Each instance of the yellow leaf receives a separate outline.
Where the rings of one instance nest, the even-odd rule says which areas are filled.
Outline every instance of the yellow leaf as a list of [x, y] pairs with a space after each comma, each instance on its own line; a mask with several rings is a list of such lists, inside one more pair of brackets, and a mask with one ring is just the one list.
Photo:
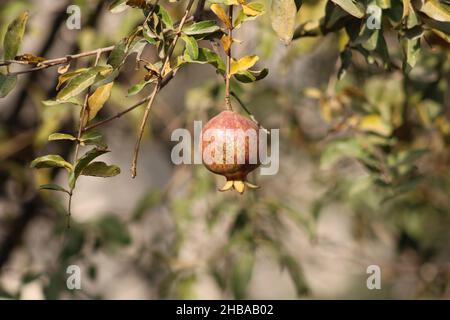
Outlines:
[[252, 17], [260, 15], [262, 13], [261, 10], [257, 10], [256, 7], [252, 7], [251, 4], [249, 5], [244, 4], [242, 5], [243, 13], [248, 16], [252, 16]]
[[212, 4], [210, 8], [216, 15], [226, 26], [228, 29], [232, 28], [232, 25], [230, 20], [228, 16], [224, 10], [220, 5], [216, 4]]
[[223, 35], [221, 39], [221, 42], [225, 51], [228, 51], [231, 46], [231, 44], [230, 37], [227, 35]]
[[322, 91], [317, 88], [311, 87], [306, 87], [303, 92], [306, 97], [314, 99], [318, 99], [322, 98], [323, 94]]
[[73, 72], [67, 73], [65, 73], [59, 76], [58, 81], [58, 83], [56, 89], [58, 91], [64, 83], [68, 81], [78, 75], [87, 70], [87, 68], [82, 68]]
[[252, 56], [246, 56], [242, 58], [237, 61], [236, 60], [232, 60], [230, 74], [232, 75], [238, 73], [238, 72], [247, 70], [253, 66], [259, 59], [259, 57], [255, 55], [250, 55]]
[[85, 124], [93, 119], [101, 109], [110, 97], [112, 88], [114, 83], [112, 82], [107, 84], [96, 89], [96, 91], [89, 97], [88, 101], [87, 116], [87, 120]]
[[391, 134], [392, 130], [390, 126], [378, 115], [367, 115], [362, 118], [359, 124], [359, 129], [363, 131], [372, 132], [379, 134], [383, 136], [388, 136]]

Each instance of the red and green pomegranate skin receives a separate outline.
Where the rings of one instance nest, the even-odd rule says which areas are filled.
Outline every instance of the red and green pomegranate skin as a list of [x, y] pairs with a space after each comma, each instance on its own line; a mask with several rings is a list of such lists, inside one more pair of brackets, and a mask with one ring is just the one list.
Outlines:
[[[250, 188], [256, 188], [258, 187], [246, 181], [247, 174], [260, 166], [258, 154], [259, 149], [259, 129], [258, 125], [249, 119], [233, 111], [223, 111], [212, 119], [203, 127], [201, 135], [202, 157], [203, 163], [207, 169], [216, 174], [225, 176], [227, 180], [226, 184], [219, 191], [226, 191], [233, 188], [242, 194], [246, 186]], [[248, 138], [244, 139], [245, 143], [241, 144], [237, 142], [243, 137], [239, 137], [239, 129], [245, 132], [248, 130], [254, 130], [256, 138], [256, 156], [258, 160], [256, 164], [250, 164], [250, 152], [252, 151], [249, 145], [250, 143]], [[207, 156], [214, 159], [216, 149], [224, 150], [222, 156], [226, 159], [227, 143], [232, 143], [228, 150], [233, 150], [234, 161], [230, 163], [215, 161], [208, 163], [205, 160]], [[227, 130], [230, 135], [230, 129], [233, 130], [230, 136], [222, 141], [213, 137], [209, 137], [205, 133], [212, 129], [215, 130], [215, 134], [225, 137]], [[246, 161], [243, 163], [238, 163], [238, 158], [239, 154]]]

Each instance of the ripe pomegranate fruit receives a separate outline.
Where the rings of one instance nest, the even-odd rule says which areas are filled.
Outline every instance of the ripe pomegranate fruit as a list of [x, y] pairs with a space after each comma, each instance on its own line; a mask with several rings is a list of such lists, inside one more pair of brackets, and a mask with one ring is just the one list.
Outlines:
[[245, 191], [245, 187], [254, 188], [258, 187], [246, 181], [247, 174], [254, 170], [260, 165], [259, 152], [259, 129], [258, 125], [249, 119], [233, 111], [223, 111], [206, 123], [201, 132], [201, 142], [202, 160], [207, 169], [216, 174], [225, 176], [227, 180], [226, 184], [218, 191], [226, 191], [232, 188], [241, 194]]

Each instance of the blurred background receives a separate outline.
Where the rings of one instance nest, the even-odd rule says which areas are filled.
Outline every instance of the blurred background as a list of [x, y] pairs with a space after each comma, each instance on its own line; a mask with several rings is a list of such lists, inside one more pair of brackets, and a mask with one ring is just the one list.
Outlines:
[[[402, 73], [402, 48], [395, 33], [386, 30], [384, 34], [393, 67], [388, 69], [355, 51], [343, 78], [337, 79], [346, 38], [342, 29], [315, 37], [303, 37], [299, 32], [290, 46], [284, 46], [270, 26], [270, 1], [265, 1], [267, 13], [258, 20], [245, 25], [234, 33], [242, 43], [234, 46], [234, 55], [259, 54], [258, 66], [269, 68], [269, 75], [263, 80], [249, 84], [233, 83], [233, 88], [264, 127], [280, 129], [280, 170], [276, 176], [260, 176], [257, 170], [249, 179], [262, 187], [244, 194], [216, 192], [224, 180], [199, 165], [173, 165], [170, 156], [172, 131], [180, 127], [193, 131], [193, 120], [206, 121], [222, 110], [224, 90], [223, 82], [210, 65], [190, 65], [183, 67], [157, 97], [141, 149], [137, 179], [131, 179], [129, 169], [135, 140], [143, 113], [142, 107], [101, 128], [111, 151], [102, 158], [121, 166], [122, 173], [109, 180], [84, 176], [78, 183], [72, 206], [72, 228], [66, 229], [67, 196], [38, 189], [39, 184], [52, 181], [64, 184], [67, 177], [65, 170], [36, 170], [29, 168], [31, 161], [39, 155], [54, 153], [69, 157], [74, 153], [73, 144], [48, 142], [46, 137], [53, 132], [75, 132], [79, 110], [67, 105], [45, 106], [42, 101], [55, 98], [58, 73], [54, 68], [20, 76], [17, 86], [8, 97], [0, 100], [0, 297], [22, 299], [243, 299], [351, 298], [364, 299], [450, 299], [450, 171], [449, 167], [450, 115], [450, 68], [448, 43], [431, 33], [424, 36], [414, 69], [408, 74]], [[132, 9], [115, 15], [108, 11], [108, 1], [2, 0], [0, 6], [0, 39], [4, 36], [8, 24], [24, 10], [29, 10], [30, 18], [21, 52], [48, 58], [54, 58], [116, 44], [144, 20], [142, 12]], [[140, 81], [146, 73], [128, 60], [99, 119], [106, 118], [142, 99], [145, 93], [127, 98], [127, 89]], [[304, 1], [296, 23], [319, 22], [325, 15], [327, 1]], [[82, 30], [68, 30], [66, 9], [72, 3], [82, 8]], [[68, 265], [79, 265], [82, 272], [82, 290], [68, 290], [66, 285]], [[366, 285], [370, 264], [381, 267], [381, 290], [369, 290]], [[187, 1], [162, 1], [176, 22], [181, 18]], [[148, 60], [155, 61], [156, 51], [149, 46], [142, 55]], [[93, 58], [76, 60], [76, 67], [88, 66]], [[214, 20], [207, 6], [203, 16]], [[237, 103], [234, 108], [244, 114]]]

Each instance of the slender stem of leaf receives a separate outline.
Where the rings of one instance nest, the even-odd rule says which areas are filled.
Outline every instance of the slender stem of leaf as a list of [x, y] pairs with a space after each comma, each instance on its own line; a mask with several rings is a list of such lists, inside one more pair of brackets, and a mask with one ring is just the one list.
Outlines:
[[270, 135], [270, 131], [269, 131], [260, 124], [254, 116], [245, 105], [241, 99], [237, 96], [237, 94], [232, 91], [230, 93], [236, 100], [242, 108], [248, 114], [252, 121], [256, 123], [260, 129], [261, 129], [266, 133], [269, 135]]
[[159, 71], [159, 78], [157, 83], [153, 91], [149, 97], [145, 112], [141, 124], [140, 129], [134, 150], [134, 154], [131, 167], [131, 174], [132, 178], [135, 178], [137, 174], [137, 163], [140, 146], [143, 135], [154, 100], [157, 94], [161, 88], [161, 84], [162, 78], [165, 74], [166, 69], [170, 62], [170, 59], [180, 36], [185, 23], [193, 4], [195, 0], [190, 0], [187, 6], [184, 14], [182, 18], [178, 27], [177, 32], [168, 50], [167, 54], [163, 63]]
[[233, 17], [233, 5], [230, 5], [228, 15], [231, 22], [231, 26], [228, 28], [228, 32], [229, 42], [230, 42], [229, 47], [226, 51], [227, 58], [226, 61], [226, 67], [225, 88], [225, 108], [230, 111], [232, 110], [231, 102], [230, 97], [230, 87], [231, 69], [232, 47], [232, 33], [233, 29], [232, 25]]

